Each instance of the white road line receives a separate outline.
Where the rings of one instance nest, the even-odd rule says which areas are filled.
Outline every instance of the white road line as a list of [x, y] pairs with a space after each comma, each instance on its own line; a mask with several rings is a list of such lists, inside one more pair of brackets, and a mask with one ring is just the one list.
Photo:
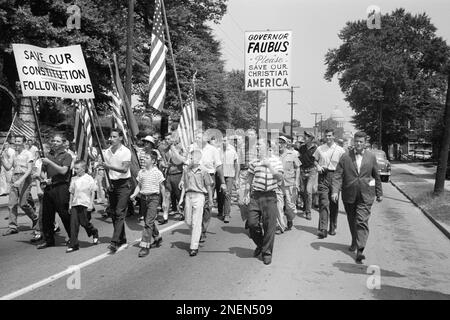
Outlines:
[[[74, 268], [78, 268], [81, 269], [104, 259], [112, 255], [108, 253], [104, 253], [100, 255], [74, 266], [72, 266], [63, 271], [30, 285], [26, 287], [4, 296], [0, 297], [0, 300], [11, 300], [28, 293], [34, 290], [57, 280], [74, 272]], [[171, 230], [185, 223], [181, 221], [159, 231], [163, 233]], [[119, 248], [117, 252], [119, 252], [141, 241], [140, 237], [130, 244], [124, 245]]]

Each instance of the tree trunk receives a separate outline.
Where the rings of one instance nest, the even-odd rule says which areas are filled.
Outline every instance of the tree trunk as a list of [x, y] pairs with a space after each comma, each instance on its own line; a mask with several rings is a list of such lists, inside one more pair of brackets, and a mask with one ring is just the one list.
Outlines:
[[448, 160], [448, 156], [450, 141], [450, 74], [449, 72], [447, 82], [447, 90], [445, 107], [444, 120], [444, 131], [441, 144], [440, 151], [439, 159], [437, 169], [434, 190], [434, 194], [438, 195], [443, 193], [445, 184], [445, 178]]

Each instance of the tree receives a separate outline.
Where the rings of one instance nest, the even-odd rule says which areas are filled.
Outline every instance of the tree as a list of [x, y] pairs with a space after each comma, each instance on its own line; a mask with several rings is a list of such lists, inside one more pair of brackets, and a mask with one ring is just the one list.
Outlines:
[[259, 99], [259, 107], [261, 107], [265, 98], [262, 94], [258, 94], [256, 91], [245, 91], [245, 73], [241, 70], [235, 70], [226, 73], [225, 77], [226, 107], [228, 111], [230, 120], [229, 124], [229, 128], [246, 130], [251, 128], [256, 130], [258, 118], [258, 104], [257, 99]]
[[445, 94], [445, 77], [440, 72], [449, 56], [449, 49], [444, 40], [435, 34], [436, 29], [426, 14], [413, 15], [406, 13], [404, 9], [398, 9], [389, 14], [382, 15], [382, 29], [368, 29], [365, 21], [348, 22], [339, 35], [343, 43], [339, 48], [329, 50], [325, 57], [327, 68], [325, 77], [329, 82], [335, 75], [339, 75], [339, 85], [355, 114], [353, 121], [357, 129], [364, 130], [371, 137], [379, 137], [379, 119], [380, 113], [382, 118], [382, 134], [383, 150], [387, 151], [388, 144], [406, 142], [408, 137], [408, 121], [442, 111]]
[[321, 127], [322, 133], [327, 129], [333, 129], [334, 131], [334, 135], [336, 139], [342, 139], [343, 137], [344, 131], [343, 127], [340, 127], [338, 121], [335, 120], [330, 117], [328, 119], [321, 121], [318, 122], [317, 125], [320, 129]]

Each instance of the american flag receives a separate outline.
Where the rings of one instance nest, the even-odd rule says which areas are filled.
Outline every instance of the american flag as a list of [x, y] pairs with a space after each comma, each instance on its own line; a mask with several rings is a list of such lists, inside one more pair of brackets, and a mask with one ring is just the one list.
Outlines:
[[153, 26], [151, 40], [150, 69], [150, 74], [149, 81], [150, 85], [149, 102], [150, 106], [156, 109], [161, 109], [164, 103], [166, 88], [166, 66], [165, 61], [166, 47], [164, 43], [164, 39], [162, 17], [160, 0], [155, 0], [155, 8], [153, 20]]
[[93, 140], [90, 120], [89, 115], [86, 108], [90, 107], [89, 102], [79, 100], [75, 103], [76, 109], [75, 123], [74, 130], [75, 143], [75, 147], [77, 154], [77, 159], [87, 161], [88, 159], [88, 151], [93, 145]]
[[34, 136], [34, 130], [27, 125], [21, 118], [17, 117], [17, 114], [16, 114], [10, 128], [11, 132], [15, 135], [25, 136], [26, 140], [33, 138]]
[[181, 144], [182, 148], [187, 152], [189, 151], [189, 147], [194, 141], [195, 133], [197, 129], [197, 112], [194, 101], [194, 96], [193, 87], [191, 87], [180, 118], [180, 122], [177, 129]]

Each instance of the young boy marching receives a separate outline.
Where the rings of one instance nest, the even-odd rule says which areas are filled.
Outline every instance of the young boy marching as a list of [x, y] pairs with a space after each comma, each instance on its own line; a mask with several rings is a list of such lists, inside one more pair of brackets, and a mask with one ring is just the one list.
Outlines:
[[156, 167], [157, 155], [153, 150], [150, 155], [145, 158], [145, 168], [141, 169], [138, 174], [137, 179], [138, 184], [129, 199], [134, 200], [139, 193], [142, 201], [145, 201], [146, 206], [146, 210], [144, 214], [144, 227], [140, 244], [141, 249], [138, 254], [139, 257], [143, 257], [148, 256], [151, 243], [152, 236], [154, 240], [153, 246], [157, 247], [161, 246], [162, 238], [155, 223], [157, 215], [157, 209], [159, 204], [160, 194], [164, 194], [164, 177], [161, 171]]
[[79, 249], [78, 236], [80, 224], [85, 229], [89, 237], [93, 235], [93, 243], [94, 245], [98, 244], [98, 231], [90, 222], [88, 216], [88, 210], [93, 210], [93, 203], [95, 195], [95, 181], [90, 175], [86, 174], [86, 162], [82, 160], [77, 160], [74, 165], [74, 169], [76, 176], [72, 178], [69, 189], [70, 195], [69, 208], [69, 212], [71, 216], [70, 225], [70, 244], [66, 251], [68, 253], [75, 251]]
[[213, 199], [212, 186], [213, 182], [210, 175], [206, 170], [200, 166], [200, 161], [202, 157], [202, 153], [201, 150], [195, 149], [190, 152], [190, 165], [184, 170], [183, 179], [183, 186], [182, 193], [180, 198], [179, 207], [183, 204], [184, 196], [186, 197], [184, 210], [185, 222], [190, 227], [191, 231], [190, 256], [196, 256], [198, 252], [199, 242], [202, 230], [202, 225], [203, 211], [205, 200], [205, 194], [208, 194], [208, 198], [210, 209], [213, 205]]

